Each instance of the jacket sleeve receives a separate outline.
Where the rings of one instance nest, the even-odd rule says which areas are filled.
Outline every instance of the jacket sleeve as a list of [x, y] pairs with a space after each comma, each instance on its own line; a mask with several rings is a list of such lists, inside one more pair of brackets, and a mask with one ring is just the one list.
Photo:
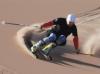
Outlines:
[[47, 28], [52, 26], [53, 25], [53, 21], [48, 21], [50, 22], [44, 23], [45, 24], [41, 25], [41, 28]]
[[54, 25], [57, 25], [59, 22], [60, 18], [57, 18], [53, 20], [43, 24], [41, 27], [42, 28], [46, 28], [50, 27]]
[[79, 47], [79, 40], [78, 36], [74, 36], [73, 40], [74, 46], [77, 50]]

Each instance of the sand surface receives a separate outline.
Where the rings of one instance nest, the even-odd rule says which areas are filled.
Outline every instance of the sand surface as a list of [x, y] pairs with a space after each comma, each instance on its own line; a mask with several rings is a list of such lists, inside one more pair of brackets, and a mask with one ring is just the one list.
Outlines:
[[[92, 57], [94, 56], [80, 54], [80, 55], [75, 54], [73, 49], [73, 45], [66, 48], [60, 47], [54, 50], [53, 54], [52, 54], [55, 59], [51, 62], [50, 62], [39, 60], [34, 59], [30, 56], [25, 54], [21, 49], [16, 43], [14, 39], [14, 37], [18, 31], [22, 28], [22, 26], [6, 25], [4, 25], [0, 24], [0, 74], [64, 74], [68, 73], [73, 74], [90, 74], [88, 73], [95, 74], [99, 74], [100, 72], [100, 56]], [[0, 21], [5, 20], [5, 21], [18, 23], [27, 24], [29, 25], [35, 23], [45, 22], [49, 20], [51, 20], [57, 17], [67, 17], [65, 16], [69, 13], [74, 13], [81, 17], [78, 18], [77, 26], [78, 26], [80, 41], [80, 48], [83, 48], [88, 38], [95, 34], [95, 30], [100, 28], [100, 9], [100, 1], [98, 0], [60, 0], [62, 1], [54, 0], [0, 0]]]

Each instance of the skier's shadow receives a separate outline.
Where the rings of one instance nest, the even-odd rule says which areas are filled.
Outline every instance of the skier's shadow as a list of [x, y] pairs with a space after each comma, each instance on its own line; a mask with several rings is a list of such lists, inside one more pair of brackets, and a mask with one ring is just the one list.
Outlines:
[[[80, 60], [74, 59], [69, 57], [64, 57], [63, 55], [66, 53], [71, 54], [73, 55], [73, 52], [75, 54], [75, 49], [72, 46], [68, 45], [66, 46], [66, 48], [58, 47], [51, 51], [51, 55], [52, 55], [52, 57], [54, 57], [54, 59], [50, 63], [58, 64], [58, 65], [66, 66], [67, 65], [68, 66], [76, 67], [70, 64], [69, 63], [74, 63], [82, 66], [83, 65], [83, 66], [86, 66], [86, 67], [89, 66], [89, 67], [100, 68], [100, 65], [90, 64], [91, 63], [84, 62]], [[68, 63], [68, 62], [70, 62]]]
[[[64, 48], [63, 48], [60, 46], [57, 47], [51, 50], [50, 54], [53, 58], [52, 62], [51, 60], [50, 62], [60, 65], [64, 65], [62, 66], [67, 65], [72, 66], [72, 65], [67, 63], [68, 61], [67, 62], [68, 59], [62, 55], [66, 54], [64, 53], [70, 53], [71, 54], [75, 52], [71, 50], [71, 52], [68, 47], [68, 50]], [[71, 48], [70, 47], [70, 49], [71, 49]]]

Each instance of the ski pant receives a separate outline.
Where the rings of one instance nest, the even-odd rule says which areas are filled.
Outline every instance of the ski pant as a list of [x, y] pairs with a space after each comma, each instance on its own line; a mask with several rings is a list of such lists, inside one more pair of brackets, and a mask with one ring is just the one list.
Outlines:
[[48, 37], [43, 38], [43, 39], [36, 43], [36, 46], [39, 46], [43, 44], [48, 44], [52, 42], [54, 42], [58, 45], [65, 45], [66, 43], [66, 37], [64, 35], [60, 35], [58, 38], [55, 33], [51, 33]]

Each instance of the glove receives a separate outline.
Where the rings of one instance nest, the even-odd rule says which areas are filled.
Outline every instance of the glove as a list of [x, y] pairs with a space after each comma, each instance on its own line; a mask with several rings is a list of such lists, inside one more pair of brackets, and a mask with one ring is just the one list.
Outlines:
[[76, 54], [80, 54], [80, 50], [78, 49], [76, 49]]

